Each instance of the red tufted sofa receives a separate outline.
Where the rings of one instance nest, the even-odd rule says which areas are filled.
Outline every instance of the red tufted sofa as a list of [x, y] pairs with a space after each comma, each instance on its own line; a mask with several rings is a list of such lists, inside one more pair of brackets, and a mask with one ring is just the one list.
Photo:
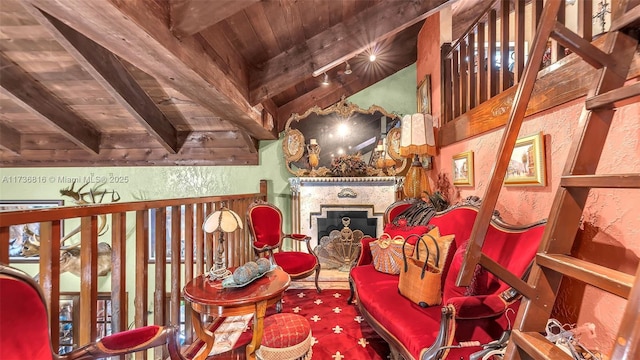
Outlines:
[[[479, 209], [475, 206], [465, 205], [448, 209], [432, 217], [428, 224], [439, 227], [441, 235], [455, 234], [455, 239], [451, 246], [443, 270], [442, 305], [422, 308], [401, 295], [398, 290], [398, 276], [379, 272], [373, 266], [369, 244], [376, 239], [368, 238], [362, 239], [362, 251], [358, 262], [350, 271], [351, 302], [354, 297], [364, 318], [390, 345], [394, 358], [415, 359], [467, 359], [470, 354], [483, 349], [479, 347], [440, 349], [444, 346], [455, 346], [461, 342], [476, 341], [485, 344], [500, 337], [515, 318], [515, 312], [506, 311], [510, 308], [517, 312], [519, 297], [514, 299], [512, 289], [489, 272], [478, 267], [470, 287], [457, 287], [455, 283], [466, 249], [466, 245]], [[489, 228], [483, 250], [485, 254], [518, 276], [523, 277], [535, 257], [544, 229], [544, 221], [525, 226], [515, 226], [509, 225], [494, 217]], [[401, 202], [387, 210], [386, 223], [391, 220], [411, 203]], [[426, 230], [422, 227], [414, 227], [421, 234]]]

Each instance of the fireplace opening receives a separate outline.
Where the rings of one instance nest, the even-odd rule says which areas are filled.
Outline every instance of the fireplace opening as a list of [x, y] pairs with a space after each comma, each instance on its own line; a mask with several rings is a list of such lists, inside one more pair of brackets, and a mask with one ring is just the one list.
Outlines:
[[370, 218], [367, 211], [344, 210], [334, 211], [329, 210], [324, 218], [317, 217], [318, 240], [324, 236], [328, 236], [334, 229], [339, 231], [344, 227], [342, 219], [346, 217], [350, 219], [350, 223], [349, 228], [354, 231], [358, 230], [362, 231], [364, 235], [368, 235], [372, 237], [377, 237], [377, 218]]

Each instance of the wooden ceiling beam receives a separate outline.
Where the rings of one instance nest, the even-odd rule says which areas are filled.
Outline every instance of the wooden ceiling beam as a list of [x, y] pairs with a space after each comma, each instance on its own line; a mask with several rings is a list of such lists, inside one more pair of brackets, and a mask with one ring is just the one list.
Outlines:
[[67, 138], [83, 149], [94, 154], [99, 154], [100, 145], [100, 133], [91, 127], [78, 115], [69, 108], [57, 97], [51, 93], [38, 82], [20, 68], [2, 53], [0, 53], [0, 91], [10, 98], [22, 107], [39, 118], [50, 123], [62, 131]]
[[236, 86], [216, 62], [204, 51], [201, 43], [192, 37], [178, 39], [170, 31], [166, 22], [168, 10], [163, 9], [164, 3], [145, 1], [119, 1], [115, 0], [101, 1], [69, 0], [24, 0], [65, 23], [128, 62], [192, 99], [218, 116], [245, 130], [252, 136], [258, 139], [274, 140], [277, 136], [262, 126], [262, 114], [247, 102], [247, 86]]
[[451, 25], [452, 37], [451, 41], [456, 41], [474, 26], [483, 15], [491, 8], [495, 6], [496, 0], [458, 0], [452, 5], [451, 14]]
[[[227, 148], [236, 150], [240, 153], [247, 151], [251, 152], [245, 143], [243, 132], [235, 130], [233, 131], [204, 131], [180, 132], [178, 136], [184, 144], [184, 147], [199, 147], [213, 150]], [[145, 132], [129, 132], [123, 133], [119, 132], [117, 133], [103, 133], [101, 141], [101, 151], [108, 149], [160, 149], [163, 147], [159, 144]], [[23, 150], [64, 150], [70, 147], [70, 142], [59, 133], [30, 133], [22, 135], [21, 144]]]
[[233, 148], [215, 149], [204, 149], [200, 147], [183, 147], [178, 154], [167, 154], [163, 148], [149, 149], [103, 149], [99, 156], [91, 155], [81, 150], [23, 150], [20, 156], [10, 156], [0, 151], [0, 162], [3, 166], [12, 167], [64, 167], [89, 166], [216, 166], [259, 165], [258, 154], [245, 151], [239, 151]]
[[81, 65], [86, 71], [90, 73], [117, 102], [121, 105], [141, 124], [148, 130], [150, 135], [156, 139], [168, 152], [174, 154], [178, 152], [180, 147], [177, 136], [177, 131], [153, 101], [130, 73], [119, 58], [104, 48], [53, 17], [31, 6], [24, 6], [34, 18], [48, 30], [51, 34]]
[[21, 145], [21, 134], [13, 128], [0, 123], [0, 148], [4, 150], [8, 151], [16, 155], [20, 155]]
[[[389, 73], [384, 72], [384, 68], [379, 71], [374, 72], [366, 71], [360, 71], [361, 64], [352, 63], [353, 73], [350, 75], [343, 74], [332, 80], [328, 86], [321, 86], [279, 107], [278, 109], [276, 122], [278, 127], [278, 131], [282, 131], [291, 115], [295, 113], [301, 114], [316, 105], [321, 108], [325, 108], [338, 102], [343, 95], [349, 96], [358, 92], [374, 84], [390, 75]], [[421, 22], [414, 25], [410, 28], [394, 39], [389, 48], [389, 52], [395, 54], [393, 69], [397, 70], [402, 69], [415, 63], [417, 56], [416, 38], [424, 22]]]
[[251, 104], [257, 104], [291, 87], [305, 79], [312, 77], [312, 73], [317, 70], [328, 66], [332, 67], [365, 51], [376, 44], [397, 34], [403, 30], [423, 20], [431, 14], [435, 13], [446, 0], [412, 2], [410, 1], [384, 1], [368, 9], [340, 24], [336, 25], [301, 44], [274, 57], [255, 70], [250, 73], [250, 85], [249, 100]]
[[193, 0], [169, 0], [170, 16], [170, 28], [173, 34], [179, 38], [183, 38], [199, 32], [217, 23], [255, 3], [261, 0], [217, 0], [214, 5], [211, 1]]

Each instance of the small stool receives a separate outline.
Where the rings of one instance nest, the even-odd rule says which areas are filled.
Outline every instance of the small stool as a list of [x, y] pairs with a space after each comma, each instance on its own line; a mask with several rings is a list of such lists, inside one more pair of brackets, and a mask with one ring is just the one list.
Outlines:
[[312, 356], [312, 337], [310, 324], [303, 316], [290, 313], [280, 313], [265, 318], [263, 335], [260, 348], [256, 352], [256, 356], [258, 360], [310, 360]]

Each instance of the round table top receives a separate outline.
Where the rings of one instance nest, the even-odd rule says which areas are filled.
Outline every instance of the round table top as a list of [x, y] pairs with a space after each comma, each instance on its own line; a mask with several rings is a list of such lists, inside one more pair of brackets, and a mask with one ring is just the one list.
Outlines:
[[191, 302], [204, 305], [223, 306], [237, 306], [255, 303], [266, 299], [270, 299], [281, 294], [286, 290], [290, 283], [290, 277], [281, 268], [277, 267], [258, 279], [243, 287], [235, 288], [223, 288], [220, 280], [209, 280], [206, 274], [201, 275], [195, 278], [185, 285], [183, 292], [185, 299]]

